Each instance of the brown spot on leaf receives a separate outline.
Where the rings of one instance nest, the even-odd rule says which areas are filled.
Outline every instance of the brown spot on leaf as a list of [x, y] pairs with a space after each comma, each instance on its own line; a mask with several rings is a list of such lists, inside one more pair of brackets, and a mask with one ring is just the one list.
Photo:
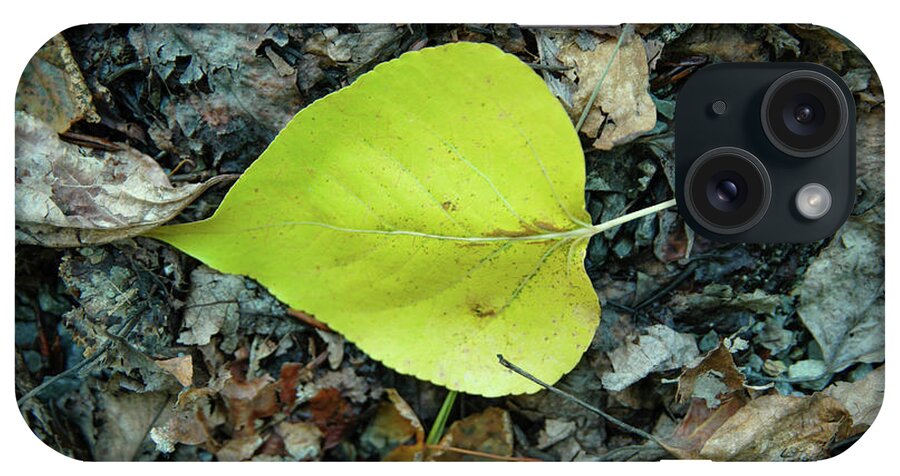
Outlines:
[[510, 230], [496, 229], [486, 234], [486, 235], [492, 237], [523, 237], [530, 236], [534, 234], [534, 230]]
[[474, 304], [470, 306], [471, 313], [478, 317], [488, 317], [496, 315], [496, 310], [492, 308], [486, 306], [482, 304]]
[[547, 231], [556, 232], [560, 232], [571, 231], [566, 229], [559, 227], [551, 223], [545, 222], [546, 221], [535, 220], [533, 223], [534, 226], [542, 230]]

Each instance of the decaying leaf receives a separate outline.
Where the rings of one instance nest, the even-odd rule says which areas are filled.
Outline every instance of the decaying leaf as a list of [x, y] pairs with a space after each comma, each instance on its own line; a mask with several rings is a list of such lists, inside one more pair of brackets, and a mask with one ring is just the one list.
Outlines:
[[227, 380], [219, 393], [225, 400], [228, 412], [228, 421], [233, 425], [234, 436], [238, 437], [255, 434], [256, 430], [255, 420], [272, 416], [280, 409], [276, 396], [276, 388], [270, 376], [266, 376], [244, 380], [233, 377]]
[[853, 420], [852, 435], [858, 434], [864, 431], [872, 424], [880, 410], [884, 397], [885, 381], [885, 367], [883, 365], [871, 372], [865, 377], [855, 382], [836, 382], [825, 389], [823, 393], [839, 401], [847, 409]]
[[856, 126], [857, 136], [857, 180], [858, 188], [862, 195], [857, 201], [856, 209], [861, 210], [867, 210], [876, 204], [884, 201], [885, 187], [885, 115], [884, 108], [878, 108], [864, 114], [859, 114]]
[[381, 64], [349, 86], [301, 110], [232, 188], [211, 219], [154, 230], [147, 235], [165, 241], [223, 272], [249, 275], [294, 309], [306, 311], [393, 369], [457, 390], [488, 396], [538, 391], [540, 387], [497, 364], [495, 355], [502, 354], [545, 381], [554, 382], [575, 366], [595, 333], [600, 307], [582, 263], [588, 236], [595, 233], [584, 207], [584, 158], [579, 141], [563, 109], [538, 76], [520, 60], [488, 44], [456, 43], [407, 53], [396, 60]]
[[874, 211], [862, 217], [851, 217], [840, 230], [835, 238], [808, 267], [801, 282], [794, 291], [800, 301], [797, 311], [801, 319], [822, 349], [823, 359], [831, 372], [837, 372], [856, 362], [874, 363], [884, 361], [885, 310], [884, 305], [884, 225], [871, 217]]
[[312, 414], [313, 422], [321, 431], [323, 438], [323, 449], [327, 450], [335, 446], [343, 440], [345, 433], [351, 430], [355, 419], [355, 413], [353, 407], [341, 396], [340, 391], [334, 388], [324, 388], [311, 398], [308, 403], [309, 409]]
[[45, 123], [54, 131], [60, 133], [67, 131], [72, 124], [82, 119], [92, 123], [100, 122], [100, 118], [94, 108], [90, 92], [66, 42], [62, 35], [58, 34], [49, 40], [30, 60], [22, 74], [15, 96], [15, 110], [24, 112]]
[[714, 409], [709, 408], [704, 400], [700, 399], [692, 400], [687, 412], [673, 433], [662, 440], [663, 446], [672, 454], [682, 459], [703, 459], [701, 452], [710, 438], [744, 406], [748, 399], [742, 394], [736, 393], [723, 398], [722, 402]]
[[658, 324], [645, 328], [645, 334], [640, 335], [609, 353], [609, 357], [613, 367], [613, 371], [604, 373], [601, 377], [604, 388], [611, 391], [620, 391], [653, 372], [657, 372], [679, 368], [693, 361], [699, 354], [694, 337], [686, 334], [680, 334], [665, 325]]
[[449, 447], [470, 450], [491, 455], [508, 457], [512, 455], [513, 449], [513, 441], [512, 424], [508, 412], [500, 408], [492, 407], [480, 413], [469, 416], [452, 424], [438, 445], [445, 448], [433, 450], [429, 456], [429, 460], [442, 461], [492, 461], [492, 457], [469, 455], [445, 449]]
[[554, 419], [547, 419], [544, 424], [544, 428], [538, 433], [537, 449], [545, 449], [571, 436], [577, 430], [577, 424], [573, 421]]
[[183, 386], [187, 387], [191, 386], [193, 379], [193, 361], [191, 355], [187, 355], [164, 360], [158, 360], [155, 362], [157, 366], [170, 373]]
[[759, 314], [771, 314], [781, 302], [781, 297], [776, 295], [770, 295], [758, 288], [751, 293], [735, 293], [729, 284], [710, 284], [703, 288], [702, 293], [696, 294], [683, 294], [675, 296], [670, 302], [670, 306], [677, 312], [695, 312], [712, 311], [719, 312], [723, 309], [733, 308], [744, 309]]
[[93, 457], [100, 461], [133, 461], [143, 445], [147, 432], [155, 423], [168, 401], [168, 396], [162, 392], [135, 393], [125, 392], [98, 392], [99, 406], [95, 415], [96, 435], [87, 435], [94, 438], [93, 447]]
[[179, 124], [186, 135], [192, 136], [201, 119], [219, 134], [231, 133], [240, 122], [233, 120], [246, 114], [252, 120], [273, 131], [280, 129], [301, 106], [300, 94], [291, 76], [283, 76], [268, 58], [257, 53], [258, 48], [273, 31], [267, 24], [231, 24], [193, 25], [188, 35], [180, 25], [149, 24], [132, 27], [127, 36], [135, 49], [150, 57], [156, 73], [166, 80], [177, 70], [179, 58], [189, 58], [186, 68], [179, 74], [178, 81], [186, 85], [206, 78], [211, 92], [207, 94], [194, 93], [188, 100], [180, 103]]
[[234, 333], [237, 328], [237, 322], [239, 314], [241, 292], [246, 290], [242, 277], [238, 276], [221, 274], [205, 266], [200, 266], [191, 272], [191, 291], [186, 301], [182, 326], [184, 330], [180, 334], [178, 341], [183, 344], [189, 344], [204, 345], [209, 343], [212, 336], [222, 331], [227, 334]]
[[258, 435], [246, 435], [248, 436], [239, 437], [229, 440], [216, 452], [216, 456], [219, 461], [242, 461], [250, 459], [256, 451], [263, 443], [263, 439]]
[[322, 330], [316, 329], [317, 334], [325, 341], [327, 348], [329, 365], [332, 370], [336, 370], [340, 367], [344, 354], [344, 338], [338, 334], [331, 332], [327, 332]]
[[829, 456], [828, 445], [847, 436], [851, 425], [850, 415], [837, 400], [822, 394], [800, 397], [777, 395], [768, 395], [752, 400], [739, 410], [715, 431], [700, 451], [699, 456], [706, 459], [736, 461], [799, 461], [823, 459]]
[[318, 375], [316, 379], [304, 384], [298, 393], [308, 398], [313, 396], [323, 389], [328, 388], [333, 388], [338, 389], [343, 397], [357, 404], [365, 403], [370, 398], [380, 398], [382, 391], [382, 387], [375, 382], [371, 382], [356, 373], [351, 366], [345, 366], [337, 371], [327, 371]]
[[224, 416], [214, 408], [210, 401], [210, 397], [213, 392], [210, 388], [195, 389], [191, 388], [181, 393], [169, 418], [151, 429], [149, 435], [161, 453], [170, 453], [174, 451], [176, 444], [198, 445], [214, 441], [213, 434], [215, 427], [224, 422]]
[[327, 28], [321, 32], [312, 36], [305, 44], [306, 51], [310, 53], [325, 56], [335, 63], [351, 63], [357, 65], [363, 64], [373, 60], [381, 50], [387, 47], [401, 36], [402, 32], [395, 25], [387, 24], [373, 24], [371, 25], [356, 25], [361, 31], [354, 33], [339, 33], [338, 28], [334, 27]]
[[[656, 108], [648, 91], [648, 62], [643, 40], [633, 32], [626, 31], [627, 36], [623, 42], [601, 87], [599, 93], [581, 130], [590, 137], [595, 138], [594, 147], [603, 150], [608, 150], [617, 145], [625, 143], [652, 129], [656, 124]], [[573, 121], [577, 121], [611, 58], [616, 42], [616, 38], [606, 38], [592, 46], [574, 41], [565, 41], [555, 55], [563, 65], [572, 68], [564, 73], [567, 80], [575, 86], [571, 104], [565, 104]]]
[[256, 340], [255, 344], [251, 343], [242, 343], [241, 336], [248, 327], [257, 334], [267, 335], [272, 334], [283, 335], [296, 328], [294, 321], [282, 320], [266, 322], [262, 316], [277, 316], [283, 314], [283, 308], [278, 301], [250, 280], [240, 276], [223, 274], [205, 266], [199, 266], [191, 272], [191, 289], [185, 302], [181, 331], [178, 337], [180, 343], [191, 345], [207, 345], [215, 335], [221, 336], [218, 347], [225, 352], [232, 353], [241, 345], [251, 344], [254, 359], [259, 360], [269, 353], [276, 350], [268, 340]]
[[736, 367], [731, 352], [721, 344], [706, 355], [697, 365], [685, 369], [679, 378], [678, 389], [676, 397], [680, 403], [690, 402], [689, 410], [671, 435], [662, 440], [666, 449], [681, 458], [688, 459], [698, 458], [701, 450], [709, 438], [748, 401], [749, 397], [743, 387], [744, 377]]
[[320, 430], [313, 424], [306, 422], [282, 422], [278, 426], [276, 430], [283, 440], [286, 451], [295, 459], [301, 461], [315, 459], [319, 457], [322, 451], [321, 442], [323, 436]]
[[[678, 400], [683, 403], [696, 398], [703, 399], [711, 409], [718, 406], [717, 398], [722, 395], [743, 390], [744, 376], [736, 367], [731, 352], [722, 344], [711, 351], [695, 366], [685, 369], [679, 377], [677, 395]], [[717, 393], [712, 393], [710, 389], [720, 389]]]
[[15, 198], [16, 220], [16, 240], [21, 243], [58, 247], [103, 243], [138, 235], [171, 219], [209, 187], [233, 177], [220, 176], [203, 183], [173, 187], [162, 169], [155, 160], [126, 145], [120, 145], [117, 151], [93, 151], [62, 141], [52, 128], [24, 112], [16, 111], [15, 165], [16, 175]]
[[425, 446], [425, 435], [424, 428], [412, 409], [395, 390], [390, 388], [385, 390], [388, 400], [379, 405], [376, 415], [361, 437], [361, 442], [376, 451], [385, 460], [403, 461], [422, 460], [424, 456]]

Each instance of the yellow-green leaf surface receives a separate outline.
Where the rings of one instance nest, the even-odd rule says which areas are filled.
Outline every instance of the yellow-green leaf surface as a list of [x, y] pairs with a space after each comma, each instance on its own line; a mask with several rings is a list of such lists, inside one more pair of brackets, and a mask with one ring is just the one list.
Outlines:
[[232, 188], [212, 218], [200, 222], [161, 228], [150, 233], [223, 272], [250, 275], [291, 307], [311, 313], [392, 369], [463, 392], [489, 396], [533, 392], [539, 387], [497, 364], [497, 353], [551, 383], [574, 367], [591, 340], [599, 320], [599, 303], [582, 264], [588, 236], [593, 233], [584, 206], [584, 161], [579, 140], [565, 112], [536, 73], [516, 58], [488, 44], [458, 43], [409, 53], [380, 65], [345, 88], [318, 101], [299, 112]]

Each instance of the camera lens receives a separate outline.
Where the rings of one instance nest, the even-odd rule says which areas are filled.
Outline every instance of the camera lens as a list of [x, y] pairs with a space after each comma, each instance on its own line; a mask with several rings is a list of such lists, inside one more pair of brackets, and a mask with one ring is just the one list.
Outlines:
[[716, 187], [716, 195], [719, 201], [725, 203], [731, 203], [735, 201], [738, 196], [738, 189], [736, 184], [730, 180], [721, 180]]
[[806, 104], [802, 104], [795, 108], [794, 113], [794, 118], [798, 123], [805, 124], [809, 124], [814, 120], [815, 116], [814, 109], [810, 106]]
[[770, 85], [762, 101], [761, 118], [763, 128], [770, 141], [780, 150], [792, 156], [805, 158], [820, 155], [831, 149], [842, 137], [847, 127], [849, 114], [847, 100], [838, 85], [830, 78], [824, 74], [808, 70], [800, 70], [783, 75]]
[[722, 147], [708, 151], [702, 155], [692, 164], [685, 177], [684, 192], [685, 203], [691, 215], [703, 226], [711, 231], [721, 234], [733, 234], [742, 232], [755, 225], [765, 214], [771, 198], [771, 182], [764, 166], [754, 155], [742, 149], [731, 147]]

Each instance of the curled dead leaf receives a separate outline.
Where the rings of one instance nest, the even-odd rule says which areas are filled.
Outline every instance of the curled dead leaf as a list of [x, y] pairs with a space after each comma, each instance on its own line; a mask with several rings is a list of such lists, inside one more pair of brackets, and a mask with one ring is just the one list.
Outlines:
[[209, 187], [236, 177], [224, 175], [213, 178], [204, 183], [173, 187], [165, 173], [155, 160], [123, 144], [118, 151], [93, 151], [62, 141], [51, 127], [27, 113], [16, 111], [15, 163], [16, 182], [15, 189], [16, 239], [20, 243], [57, 247], [81, 246], [108, 242], [137, 235], [171, 219]]
[[851, 435], [862, 433], [873, 423], [881, 407], [884, 398], [885, 380], [885, 367], [883, 365], [868, 374], [863, 378], [852, 383], [848, 382], [836, 382], [825, 389], [823, 393], [838, 400], [849, 412], [853, 420], [853, 426], [851, 430]]
[[699, 452], [699, 456], [704, 459], [738, 461], [802, 461], [828, 458], [828, 444], [848, 436], [851, 422], [850, 415], [840, 402], [824, 394], [817, 394], [801, 397], [777, 395], [762, 396], [750, 402], [738, 411], [715, 431]]
[[[513, 437], [511, 420], [507, 411], [495, 407], [491, 407], [480, 413], [469, 416], [452, 424], [441, 440], [437, 448], [430, 453], [428, 459], [436, 461], [490, 461], [496, 459], [486, 455], [505, 457], [513, 456]], [[467, 450], [485, 454], [481, 456], [473, 454], [465, 454], [458, 451], [452, 451], [447, 448]]]
[[384, 461], [420, 461], [424, 458], [425, 444], [425, 435], [424, 428], [412, 409], [402, 398], [395, 389], [387, 388], [386, 392], [388, 400], [379, 405], [376, 415], [361, 437], [362, 442], [379, 453]]

